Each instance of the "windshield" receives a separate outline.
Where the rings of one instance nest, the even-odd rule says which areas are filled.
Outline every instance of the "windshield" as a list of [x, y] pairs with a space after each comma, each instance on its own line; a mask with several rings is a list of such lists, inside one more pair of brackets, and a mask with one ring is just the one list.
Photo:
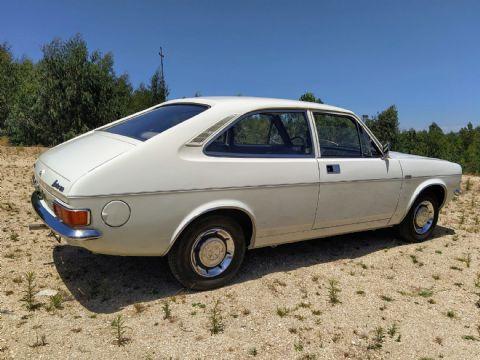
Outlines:
[[165, 105], [106, 128], [101, 130], [108, 132], [129, 137], [143, 141], [147, 140], [154, 136], [191, 118], [208, 109], [208, 106], [195, 104], [173, 104], [171, 105]]

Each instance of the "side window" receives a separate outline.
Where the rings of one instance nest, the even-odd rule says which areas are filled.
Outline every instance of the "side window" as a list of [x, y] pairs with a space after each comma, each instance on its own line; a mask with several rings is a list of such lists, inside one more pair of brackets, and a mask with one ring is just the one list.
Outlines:
[[264, 157], [307, 157], [313, 155], [311, 136], [307, 118], [305, 112], [290, 112], [264, 112], [247, 115], [238, 121], [212, 141], [205, 149], [205, 154], [216, 156], [241, 156]]
[[374, 142], [368, 134], [363, 128], [362, 126], [359, 126], [359, 131], [361, 143], [362, 153], [364, 157], [377, 157], [382, 156], [380, 152], [377, 148], [375, 143]]
[[356, 122], [352, 119], [348, 117], [339, 115], [319, 113], [314, 113], [314, 117], [317, 129], [320, 146], [321, 157], [332, 157], [343, 158], [362, 157], [361, 145]]
[[234, 132], [233, 143], [236, 145], [263, 145], [268, 144], [270, 129], [271, 131], [271, 121], [268, 115], [264, 114], [255, 114], [244, 119], [237, 123], [237, 124], [234, 128], [233, 134]]

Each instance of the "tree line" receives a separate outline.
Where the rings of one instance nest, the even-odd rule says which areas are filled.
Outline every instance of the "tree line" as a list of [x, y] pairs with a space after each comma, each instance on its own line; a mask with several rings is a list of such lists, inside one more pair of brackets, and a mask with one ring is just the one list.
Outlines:
[[58, 144], [84, 132], [164, 101], [168, 96], [168, 87], [158, 70], [154, 72], [148, 85], [142, 84], [134, 89], [127, 74], [117, 75], [114, 70], [114, 62], [112, 53], [103, 54], [98, 51], [89, 52], [86, 43], [79, 34], [65, 41], [56, 39], [42, 47], [43, 57], [36, 63], [27, 58], [15, 59], [8, 44], [0, 44], [0, 132], [7, 136], [12, 144], [21, 145], [42, 145], [49, 146]]
[[443, 159], [455, 162], [461, 164], [464, 173], [480, 174], [480, 126], [474, 127], [471, 122], [456, 132], [453, 131], [446, 133], [434, 121], [429, 125], [428, 130], [416, 130], [412, 128], [407, 130], [399, 130], [398, 111], [393, 104], [385, 110], [370, 118], [365, 119], [365, 123], [382, 143], [390, 142], [392, 150], [412, 154]]
[[[104, 54], [99, 51], [89, 52], [86, 42], [79, 34], [67, 40], [56, 39], [42, 46], [43, 57], [35, 63], [27, 57], [15, 58], [8, 43], [0, 44], [0, 135], [8, 137], [10, 143], [17, 145], [40, 145], [51, 146], [60, 143], [89, 130], [162, 102], [168, 98], [169, 90], [164, 78], [158, 70], [154, 71], [147, 85], [143, 83], [135, 88], [129, 80], [128, 74], [116, 74], [114, 70], [114, 59], [111, 53]], [[364, 119], [367, 125], [382, 142], [390, 142], [393, 150], [414, 154], [445, 159], [460, 163], [466, 173], [480, 173], [480, 127], [474, 127], [470, 121], [465, 127], [456, 132], [445, 133], [436, 123], [432, 123], [427, 130], [400, 130], [397, 108], [393, 105], [375, 115]], [[322, 103], [311, 91], [301, 95], [300, 100]]]

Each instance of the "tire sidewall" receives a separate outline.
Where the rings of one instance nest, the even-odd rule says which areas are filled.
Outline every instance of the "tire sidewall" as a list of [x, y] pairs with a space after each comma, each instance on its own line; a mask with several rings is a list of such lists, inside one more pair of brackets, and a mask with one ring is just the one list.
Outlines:
[[[439, 205], [437, 199], [433, 196], [429, 194], [424, 194], [426, 195], [419, 196], [414, 202], [407, 217], [404, 221], [407, 221], [407, 225], [408, 237], [414, 242], [421, 242], [429, 238], [432, 234], [435, 229], [438, 220], [439, 212]], [[427, 201], [431, 202], [434, 208], [434, 217], [433, 222], [429, 230], [424, 234], [419, 234], [415, 231], [414, 222], [414, 213], [417, 206], [423, 201]]]
[[[192, 289], [203, 290], [216, 288], [224, 285], [230, 281], [237, 273], [243, 261], [246, 248], [244, 233], [240, 225], [229, 217], [221, 216], [209, 216], [194, 222], [188, 226], [177, 240], [172, 250], [169, 254], [169, 262], [173, 275], [185, 286]], [[227, 269], [219, 275], [211, 278], [205, 278], [195, 272], [191, 262], [191, 254], [192, 248], [198, 235], [212, 228], [221, 228], [228, 232], [232, 237], [235, 247], [234, 255], [232, 261]]]

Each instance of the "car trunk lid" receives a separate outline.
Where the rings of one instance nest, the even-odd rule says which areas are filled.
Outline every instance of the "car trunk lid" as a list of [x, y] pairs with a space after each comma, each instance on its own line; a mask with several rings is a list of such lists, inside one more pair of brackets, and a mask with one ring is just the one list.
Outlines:
[[67, 195], [69, 190], [75, 181], [85, 174], [120, 155], [134, 148], [139, 141], [118, 135], [105, 133], [105, 132], [94, 131], [71, 140], [57, 146], [43, 153], [35, 165], [35, 176], [37, 181], [45, 190], [56, 195]]

